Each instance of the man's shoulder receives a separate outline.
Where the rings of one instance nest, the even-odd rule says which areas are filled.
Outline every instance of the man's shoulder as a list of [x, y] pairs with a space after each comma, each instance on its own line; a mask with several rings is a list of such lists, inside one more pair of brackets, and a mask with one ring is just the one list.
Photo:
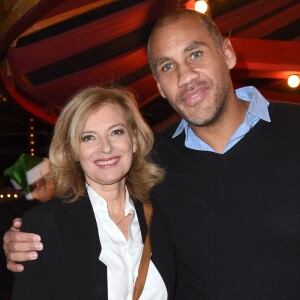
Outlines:
[[155, 137], [158, 139], [163, 137], [166, 138], [172, 137], [177, 128], [179, 124], [179, 122], [175, 122], [177, 123], [174, 123], [165, 129], [161, 131], [157, 132], [155, 132]]
[[268, 100], [270, 105], [269, 106], [271, 110], [282, 111], [282, 112], [289, 111], [293, 111], [297, 113], [299, 113], [300, 111], [300, 104], [296, 103], [280, 102], [278, 101]]
[[281, 102], [269, 101], [270, 105], [269, 106], [269, 111], [272, 124], [273, 123], [277, 121], [277, 120], [282, 123], [288, 124], [293, 123], [300, 123], [300, 104], [292, 103]]
[[175, 144], [178, 143], [182, 144], [181, 143], [180, 137], [184, 134], [182, 133], [180, 134], [174, 138], [173, 137], [174, 134], [177, 128], [179, 123], [174, 123], [176, 124], [173, 124], [165, 130], [158, 132], [155, 133], [155, 145], [154, 149], [155, 149], [159, 152], [163, 151], [164, 153], [168, 147], [174, 147]]

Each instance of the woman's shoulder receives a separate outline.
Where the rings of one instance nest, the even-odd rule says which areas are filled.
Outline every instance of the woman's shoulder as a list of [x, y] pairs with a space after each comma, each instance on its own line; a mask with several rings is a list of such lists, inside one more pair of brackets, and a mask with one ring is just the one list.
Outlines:
[[29, 219], [34, 220], [38, 220], [43, 218], [46, 216], [51, 216], [51, 215], [55, 216], [60, 210], [62, 210], [63, 205], [63, 200], [60, 198], [55, 198], [45, 203], [41, 203], [28, 210], [23, 214], [22, 219], [24, 220]]
[[66, 200], [62, 198], [55, 198], [47, 202], [38, 204], [30, 210], [26, 211], [22, 218], [25, 220], [31, 219], [36, 221], [48, 219], [48, 220], [53, 219], [62, 219], [66, 217], [66, 214], [78, 215], [80, 212], [84, 212], [90, 205], [89, 201], [87, 201], [87, 196], [83, 196], [71, 203], [66, 202]]

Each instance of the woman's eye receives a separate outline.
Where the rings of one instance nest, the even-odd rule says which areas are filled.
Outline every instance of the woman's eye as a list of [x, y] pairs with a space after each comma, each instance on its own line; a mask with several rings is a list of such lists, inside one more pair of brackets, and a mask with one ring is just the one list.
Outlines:
[[89, 141], [94, 140], [94, 137], [91, 135], [86, 135], [82, 137], [82, 141]]
[[199, 50], [191, 53], [191, 57], [192, 59], [196, 59], [200, 57], [201, 56], [203, 52]]
[[117, 129], [112, 131], [112, 135], [121, 135], [125, 132], [124, 131], [123, 129]]

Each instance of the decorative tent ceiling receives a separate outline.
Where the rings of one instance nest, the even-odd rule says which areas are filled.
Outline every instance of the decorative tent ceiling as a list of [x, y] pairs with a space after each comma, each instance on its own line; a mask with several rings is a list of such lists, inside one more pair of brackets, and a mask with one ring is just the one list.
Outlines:
[[[153, 23], [161, 12], [184, 5], [188, 1], [160, 0], [39, 0], [28, 0], [24, 1], [2, 0], [0, 38], [1, 77], [0, 84], [1, 95], [29, 114], [50, 124], [54, 124], [62, 104], [77, 90], [88, 85], [116, 81], [137, 91], [140, 109], [155, 131], [160, 130], [177, 118], [167, 102], [160, 97], [148, 66], [145, 47]], [[268, 98], [277, 101], [300, 103], [300, 90], [288, 88], [286, 81], [289, 74], [300, 74], [300, 2], [296, 0], [260, 0], [254, 1], [232, 0], [209, 0], [211, 14], [225, 36], [230, 36], [237, 53], [237, 64], [232, 73], [235, 86], [254, 85]], [[11, 127], [6, 115], [8, 135]], [[0, 119], [5, 116], [0, 111]]]

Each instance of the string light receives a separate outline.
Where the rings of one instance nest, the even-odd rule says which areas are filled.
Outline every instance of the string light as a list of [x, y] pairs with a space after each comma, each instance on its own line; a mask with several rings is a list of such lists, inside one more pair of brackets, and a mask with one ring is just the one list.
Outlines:
[[10, 198], [18, 199], [20, 196], [20, 194], [16, 193], [12, 194], [8, 193], [1, 193], [0, 196], [1, 202], [6, 203], [4, 202], [9, 201], [12, 199]]
[[35, 147], [34, 149], [35, 141], [35, 128], [34, 119], [32, 118], [29, 119], [28, 132], [29, 142], [30, 154], [31, 156], [35, 156]]
[[0, 101], [4, 103], [8, 102], [7, 101], [7, 98], [1, 93], [0, 94]]

